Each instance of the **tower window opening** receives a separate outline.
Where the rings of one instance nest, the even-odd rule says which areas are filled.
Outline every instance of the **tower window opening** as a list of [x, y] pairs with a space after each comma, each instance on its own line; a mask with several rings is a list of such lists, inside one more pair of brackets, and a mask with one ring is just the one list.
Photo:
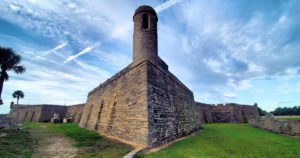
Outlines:
[[142, 25], [143, 23], [142, 28], [145, 29], [149, 29], [149, 18], [147, 14], [143, 14]]

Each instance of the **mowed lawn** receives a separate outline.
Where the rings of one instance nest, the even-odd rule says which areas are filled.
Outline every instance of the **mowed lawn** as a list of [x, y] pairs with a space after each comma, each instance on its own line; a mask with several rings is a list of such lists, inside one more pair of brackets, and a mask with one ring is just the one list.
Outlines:
[[281, 120], [300, 120], [300, 116], [298, 115], [291, 116], [293, 115], [289, 116], [275, 116], [276, 119]]
[[300, 140], [284, 136], [260, 129], [254, 128], [247, 124], [207, 124], [203, 126], [204, 128], [201, 133], [178, 142], [158, 152], [152, 153], [145, 155], [139, 157], [154, 158], [300, 158]]

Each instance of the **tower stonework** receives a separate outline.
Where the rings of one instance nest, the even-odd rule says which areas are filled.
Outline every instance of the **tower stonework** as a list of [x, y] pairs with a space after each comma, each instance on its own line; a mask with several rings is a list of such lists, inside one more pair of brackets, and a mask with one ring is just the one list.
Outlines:
[[151, 7], [147, 6], [141, 6], [136, 10], [134, 15], [133, 18], [134, 25], [133, 46], [133, 61], [134, 63], [138, 63], [144, 60], [149, 60], [153, 62], [153, 63], [157, 63], [158, 54], [157, 37], [157, 23], [158, 19], [155, 11]]
[[195, 104], [193, 93], [168, 70], [168, 65], [158, 56], [157, 41], [157, 15], [154, 9], [148, 6], [141, 6], [135, 12], [133, 19], [134, 23], [133, 48], [133, 62], [125, 68], [97, 87], [88, 94], [88, 98], [80, 122], [80, 126], [117, 139], [151, 148], [157, 146], [164, 144], [183, 136], [187, 135], [200, 128], [200, 117]]

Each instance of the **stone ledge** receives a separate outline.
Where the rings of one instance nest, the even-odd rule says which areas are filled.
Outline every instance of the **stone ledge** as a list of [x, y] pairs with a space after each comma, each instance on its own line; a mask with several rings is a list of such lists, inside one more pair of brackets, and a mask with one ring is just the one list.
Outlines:
[[130, 64], [126, 67], [108, 79], [102, 83], [98, 86], [88, 93], [88, 97], [89, 96], [93, 94], [100, 89], [106, 86], [112, 82], [118, 79], [125, 74], [131, 70], [139, 66], [145, 62], [146, 62], [148, 61], [143, 61], [138, 64], [134, 65], [133, 64], [133, 63]]
[[193, 94], [193, 92], [186, 86], [173, 74], [168, 70], [165, 70], [149, 61], [148, 60], [148, 64], [150, 64], [156, 68], [164, 74], [168, 76], [169, 77], [171, 77], [169, 78], [175, 81], [175, 82], [179, 84], [179, 86], [180, 86], [184, 89], [191, 94]]

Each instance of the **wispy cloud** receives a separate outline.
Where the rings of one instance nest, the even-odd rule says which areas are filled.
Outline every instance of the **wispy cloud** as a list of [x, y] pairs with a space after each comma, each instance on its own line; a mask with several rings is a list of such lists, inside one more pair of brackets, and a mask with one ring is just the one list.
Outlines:
[[159, 13], [173, 6], [182, 1], [183, 0], [170, 0], [168, 1], [167, 1], [163, 3], [155, 8], [156, 12]]
[[74, 55], [68, 57], [64, 62], [64, 64], [65, 64], [77, 58], [82, 55], [87, 53], [88, 52], [92, 50], [96, 47], [100, 45], [100, 42], [96, 43], [95, 45], [88, 47], [87, 47], [78, 53]]

